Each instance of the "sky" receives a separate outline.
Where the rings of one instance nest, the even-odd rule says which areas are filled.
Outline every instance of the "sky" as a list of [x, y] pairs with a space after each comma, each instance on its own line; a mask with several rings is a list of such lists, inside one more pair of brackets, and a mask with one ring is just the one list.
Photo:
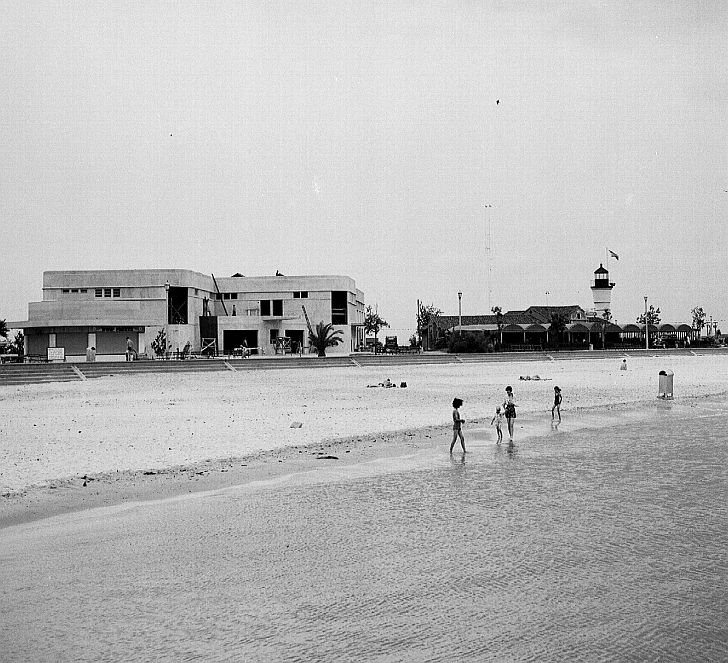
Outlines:
[[26, 320], [28, 302], [41, 300], [44, 270], [180, 268], [218, 275], [327, 274], [351, 275], [371, 305], [402, 335], [415, 326], [417, 300], [456, 315], [461, 291], [463, 316], [540, 305], [592, 305], [592, 272], [605, 262], [613, 282], [612, 314], [619, 323], [633, 322], [644, 310], [644, 295], [667, 322], [689, 322], [695, 305], [728, 329], [724, 268], [728, 254], [728, 103], [728, 6], [723, 0], [627, 1], [339, 1], [93, 2], [11, 0], [0, 6], [0, 319]]

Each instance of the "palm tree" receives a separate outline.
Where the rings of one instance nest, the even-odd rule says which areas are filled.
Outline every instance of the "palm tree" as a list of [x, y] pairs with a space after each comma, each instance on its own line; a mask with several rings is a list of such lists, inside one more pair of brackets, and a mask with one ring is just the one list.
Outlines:
[[319, 357], [326, 357], [326, 348], [336, 346], [343, 341], [343, 330], [334, 329], [332, 323], [325, 323], [321, 321], [316, 326], [315, 330], [309, 330], [309, 344], [316, 349]]
[[551, 331], [557, 348], [559, 347], [559, 339], [565, 330], [568, 323], [568, 317], [563, 313], [556, 311], [552, 311], [550, 317], [550, 322], [549, 331]]
[[0, 337], [5, 338], [7, 338], [9, 331], [5, 319], [1, 319], [3, 320], [0, 320]]
[[496, 315], [496, 321], [499, 334], [499, 339], [501, 347], [503, 340], [503, 335], [504, 317], [502, 311], [502, 307], [496, 306], [491, 309], [492, 313]]

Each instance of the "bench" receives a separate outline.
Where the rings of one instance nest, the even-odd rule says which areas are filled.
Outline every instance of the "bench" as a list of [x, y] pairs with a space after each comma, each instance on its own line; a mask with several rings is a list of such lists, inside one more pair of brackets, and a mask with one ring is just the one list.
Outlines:
[[24, 356], [24, 363], [32, 363], [36, 362], [41, 363], [48, 363], [49, 361], [47, 355], [35, 354], [29, 354]]

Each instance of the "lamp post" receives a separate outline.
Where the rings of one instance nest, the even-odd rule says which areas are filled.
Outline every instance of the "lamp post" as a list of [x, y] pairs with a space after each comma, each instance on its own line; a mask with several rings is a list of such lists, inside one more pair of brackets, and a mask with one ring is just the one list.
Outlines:
[[459, 310], [459, 327], [458, 332], [460, 337], [462, 334], [462, 314], [461, 310], [462, 292], [460, 291], [458, 292], [458, 296], [459, 304], [458, 302]]
[[647, 308], [648, 297], [644, 295], [645, 309], [645, 341], [646, 345], [645, 346], [646, 350], [649, 350], [649, 334], [648, 311], [648, 306]]
[[166, 302], [165, 311], [165, 340], [163, 358], [167, 359], [166, 358], [167, 354], [167, 350], [169, 339], [169, 294], [170, 284], [168, 280], [165, 283], [165, 304]]

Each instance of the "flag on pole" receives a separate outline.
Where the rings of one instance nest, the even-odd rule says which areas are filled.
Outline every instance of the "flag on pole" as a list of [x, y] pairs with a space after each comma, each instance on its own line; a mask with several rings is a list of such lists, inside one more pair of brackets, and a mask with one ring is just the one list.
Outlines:
[[609, 254], [617, 260], [619, 260], [619, 258], [617, 254], [610, 250], [609, 249]]

